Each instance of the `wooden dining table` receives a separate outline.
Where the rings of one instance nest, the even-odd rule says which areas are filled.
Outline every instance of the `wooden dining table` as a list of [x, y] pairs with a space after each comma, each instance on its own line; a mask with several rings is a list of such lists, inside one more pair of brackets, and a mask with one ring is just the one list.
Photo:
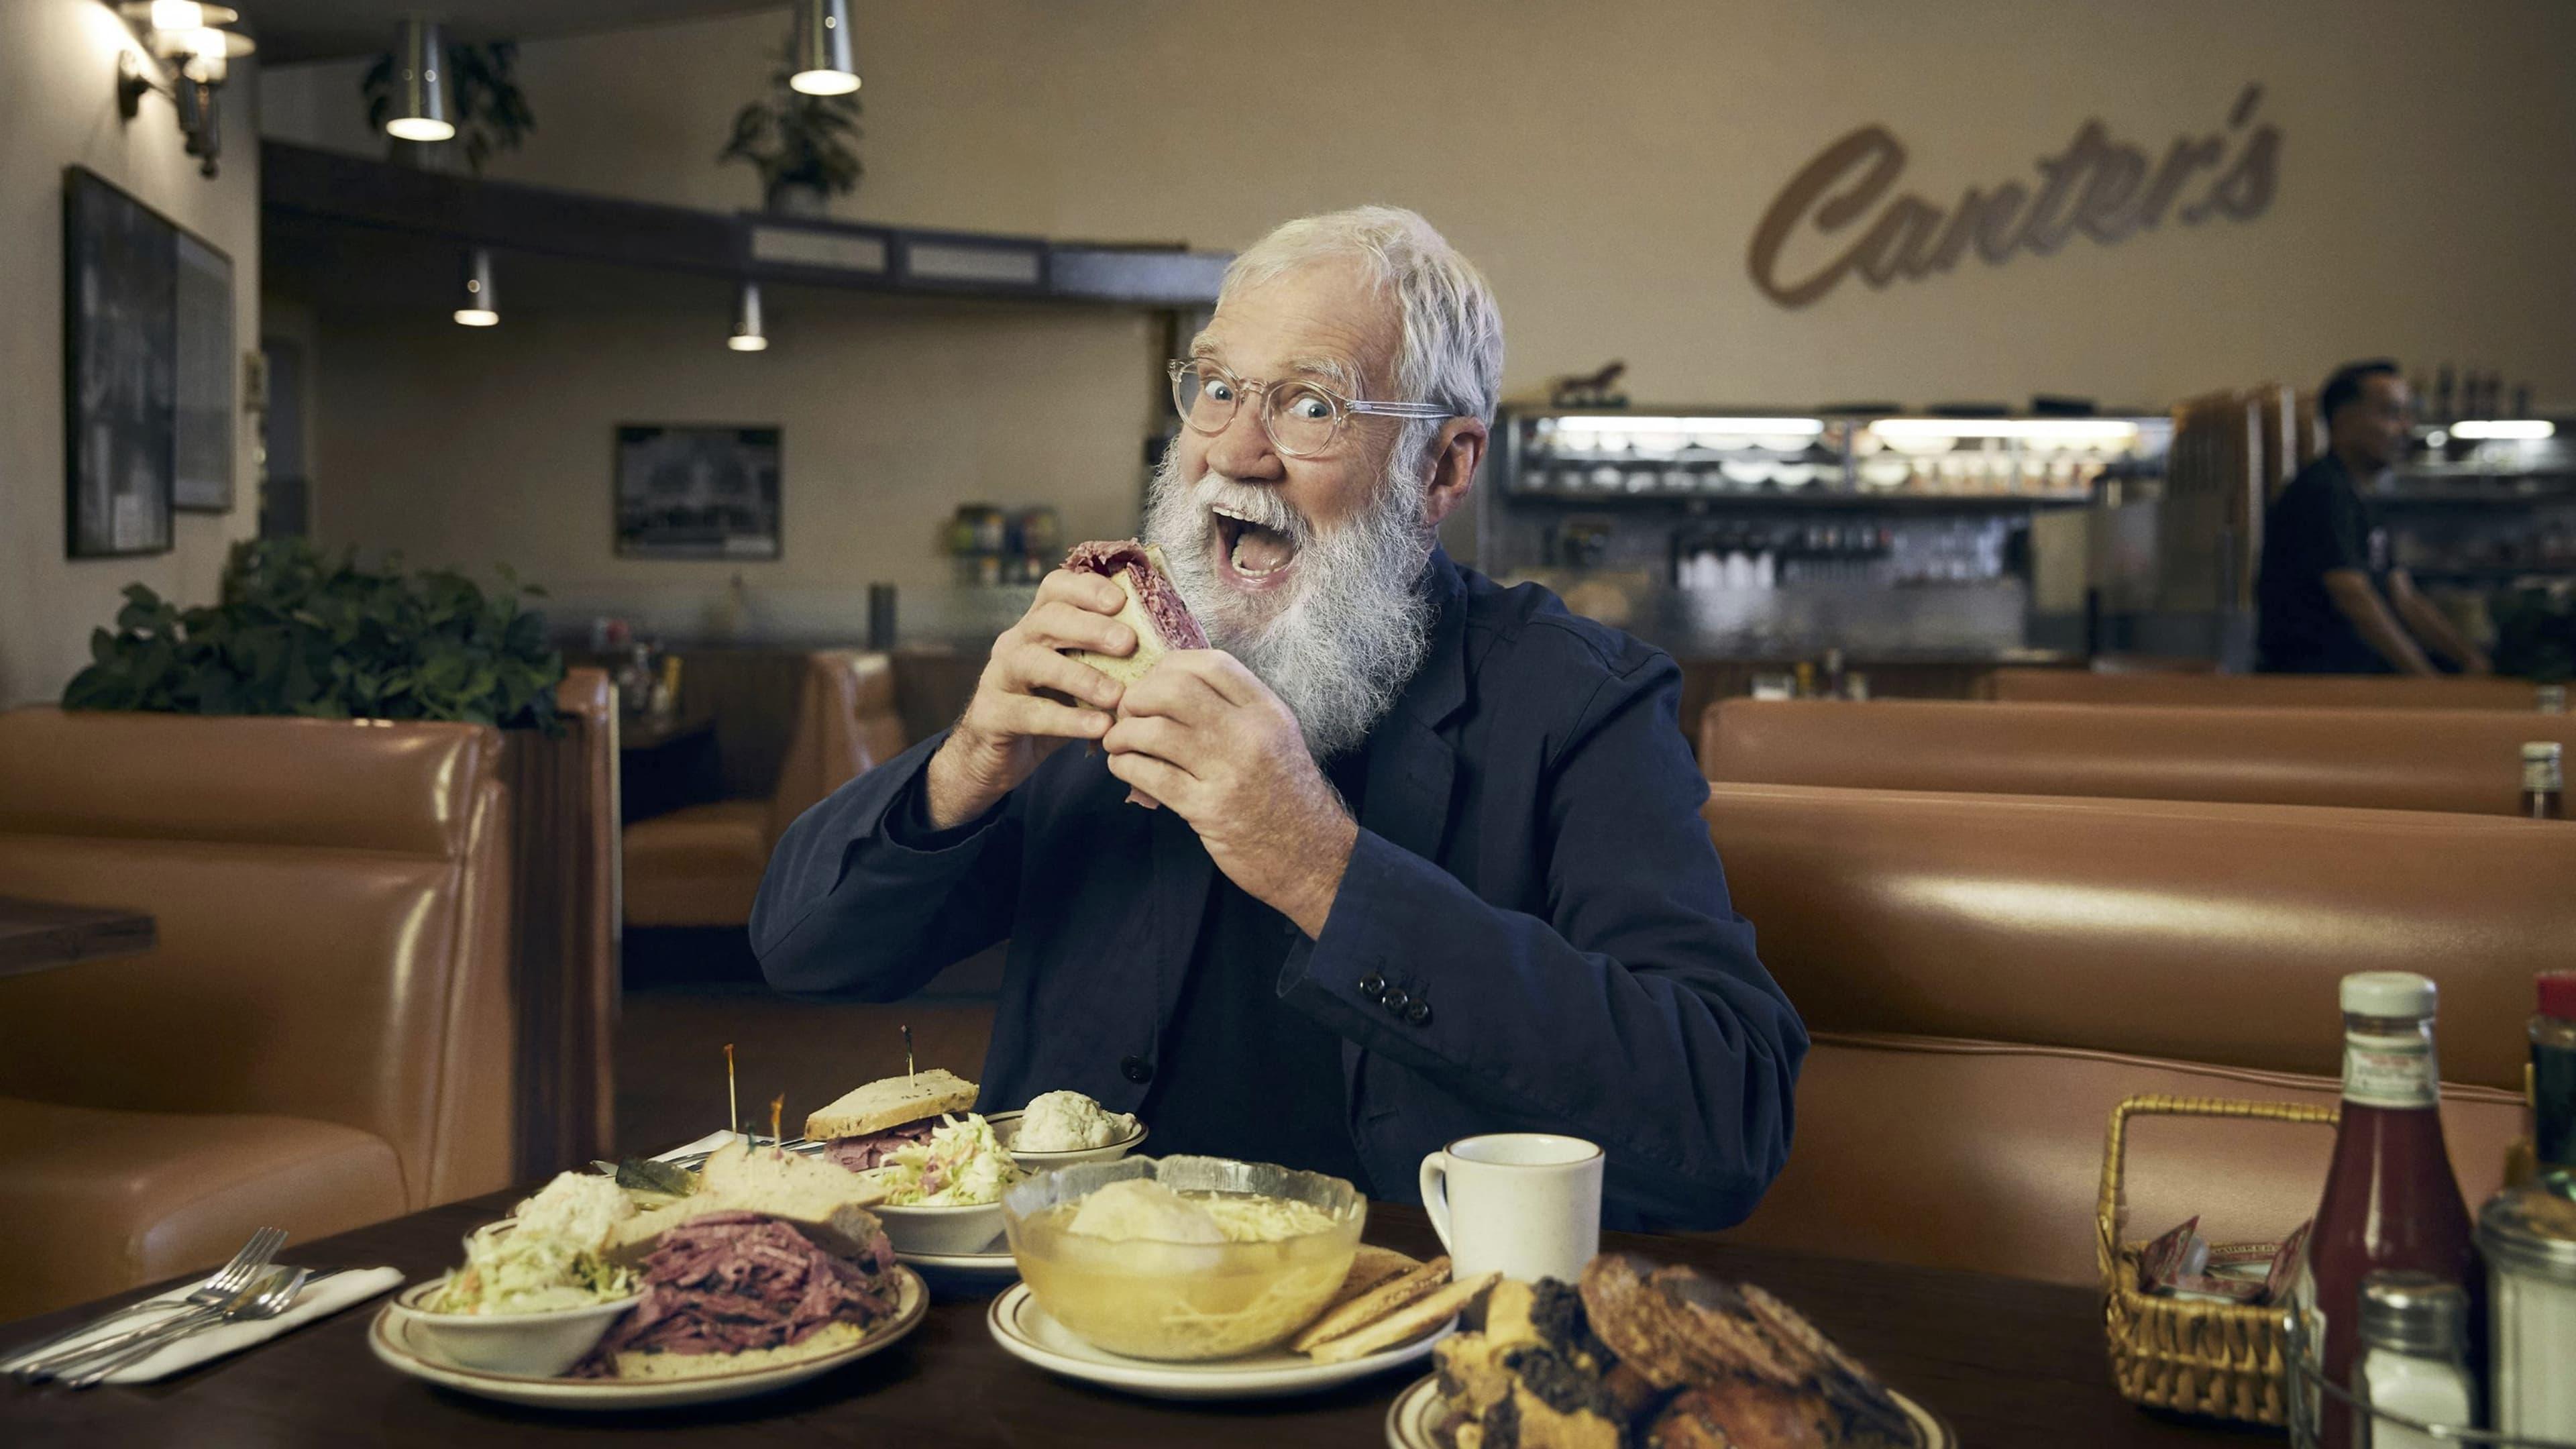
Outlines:
[[[380, 1299], [157, 1385], [74, 1390], [0, 1382], [0, 1443], [135, 1446], [547, 1446], [647, 1430], [656, 1445], [719, 1446], [790, 1443], [896, 1449], [1193, 1444], [1249, 1446], [1381, 1445], [1395, 1395], [1430, 1368], [1427, 1361], [1313, 1396], [1237, 1403], [1176, 1403], [1129, 1396], [1060, 1379], [1006, 1355], [988, 1333], [989, 1292], [937, 1295], [923, 1325], [889, 1350], [773, 1396], [688, 1408], [596, 1414], [519, 1408], [430, 1387], [376, 1362], [365, 1340]], [[1793, 1303], [1898, 1388], [1936, 1411], [1975, 1449], [2121, 1449], [2251, 1442], [2261, 1432], [2141, 1410], [2120, 1401], [2109, 1383], [2098, 1295], [2079, 1287], [1729, 1245], [1721, 1236], [1604, 1235], [1604, 1244], [1758, 1283]], [[279, 1261], [310, 1266], [396, 1266], [414, 1281], [449, 1266], [466, 1231], [501, 1215], [521, 1194], [502, 1192], [288, 1248]], [[1439, 1248], [1418, 1208], [1380, 1204], [1372, 1207], [1368, 1240], [1426, 1257]], [[0, 1326], [0, 1354], [104, 1308], [109, 1301]]]
[[153, 914], [132, 908], [91, 906], [0, 896], [0, 977], [54, 969], [87, 960], [146, 952], [156, 944], [157, 926]]

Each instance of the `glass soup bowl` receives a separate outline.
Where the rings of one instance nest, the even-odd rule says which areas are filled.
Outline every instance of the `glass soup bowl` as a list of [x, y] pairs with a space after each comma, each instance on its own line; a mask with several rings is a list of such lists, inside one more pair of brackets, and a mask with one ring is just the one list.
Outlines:
[[[1233, 1358], [1283, 1342], [1318, 1315], [1349, 1272], [1365, 1222], [1366, 1202], [1345, 1179], [1269, 1165], [1191, 1155], [1085, 1164], [1045, 1173], [1007, 1191], [1002, 1202], [1007, 1236], [1020, 1273], [1040, 1306], [1067, 1330], [1098, 1349], [1144, 1360], [1193, 1361]], [[1091, 1236], [1068, 1231], [1082, 1200], [1109, 1183], [1147, 1177], [1188, 1198], [1272, 1198], [1307, 1204], [1325, 1216], [1322, 1228], [1272, 1240], [1210, 1243]]]

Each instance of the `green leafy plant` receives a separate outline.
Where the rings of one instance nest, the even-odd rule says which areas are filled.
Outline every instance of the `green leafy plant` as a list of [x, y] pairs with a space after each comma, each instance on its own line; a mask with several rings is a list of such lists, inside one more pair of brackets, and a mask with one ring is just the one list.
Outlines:
[[853, 95], [816, 96], [797, 91], [789, 84], [794, 62], [784, 50], [772, 72], [769, 94], [744, 106], [735, 116], [731, 137], [717, 157], [718, 162], [745, 161], [758, 169], [769, 204], [775, 207], [781, 189], [800, 185], [834, 195], [853, 191], [865, 170], [852, 144], [859, 136], [860, 105]]
[[[496, 41], [485, 44], [451, 44], [445, 47], [452, 117], [457, 129], [456, 141], [470, 170], [479, 175], [486, 160], [497, 150], [517, 149], [527, 133], [536, 129], [535, 117], [514, 77], [516, 42]], [[381, 133], [390, 117], [394, 98], [394, 55], [380, 55], [361, 80], [371, 128]]]
[[114, 628], [92, 632], [92, 662], [64, 690], [63, 707], [231, 715], [298, 715], [324, 719], [452, 720], [557, 731], [554, 689], [566, 672], [561, 654], [545, 646], [542, 615], [522, 608], [522, 595], [543, 596], [502, 570], [505, 586], [489, 596], [470, 579], [449, 570], [410, 575], [360, 568], [353, 551], [335, 564], [301, 539], [237, 543], [228, 558], [217, 604], [181, 609], [142, 584], [129, 585]]
[[2564, 589], [2529, 587], [2496, 593], [2490, 600], [2489, 612], [2498, 632], [2492, 660], [2497, 673], [2548, 683], [2565, 683], [2576, 677], [2576, 596]]

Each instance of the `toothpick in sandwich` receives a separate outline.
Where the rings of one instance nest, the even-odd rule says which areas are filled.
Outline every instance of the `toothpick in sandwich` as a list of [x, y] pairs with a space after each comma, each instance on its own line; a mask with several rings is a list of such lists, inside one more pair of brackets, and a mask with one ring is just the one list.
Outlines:
[[735, 1072], [734, 1044], [726, 1043], [724, 1049], [727, 1067], [728, 1089], [728, 1132], [737, 1136], [741, 1135]]

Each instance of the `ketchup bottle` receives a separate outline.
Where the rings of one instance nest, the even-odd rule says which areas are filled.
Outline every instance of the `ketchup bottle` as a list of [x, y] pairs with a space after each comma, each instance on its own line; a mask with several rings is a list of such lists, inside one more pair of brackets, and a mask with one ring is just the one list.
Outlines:
[[[2327, 1380], [2348, 1386], [2358, 1345], [2357, 1321], [2361, 1282], [2373, 1270], [2406, 1269], [2434, 1274], [2479, 1298], [2471, 1226], [2447, 1153], [2438, 1107], [2438, 1076], [2433, 1034], [2438, 990], [2429, 978], [2409, 972], [2367, 972], [2344, 977], [2339, 988], [2346, 1033], [2340, 1125], [2323, 1196], [2306, 1245], [2307, 1269], [2296, 1296]], [[2325, 1449], [2348, 1449], [2353, 1439], [2350, 1415], [2322, 1411], [2315, 1417]]]

